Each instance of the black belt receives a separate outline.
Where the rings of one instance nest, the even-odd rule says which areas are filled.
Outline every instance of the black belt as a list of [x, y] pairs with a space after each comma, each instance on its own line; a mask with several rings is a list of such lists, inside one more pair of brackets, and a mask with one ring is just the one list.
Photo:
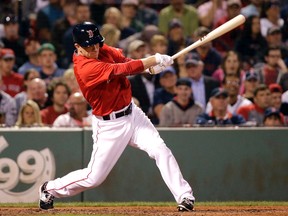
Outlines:
[[[132, 113], [132, 103], [130, 103], [130, 105], [123, 111], [116, 113], [115, 112], [115, 117], [116, 119], [121, 117], [126, 116]], [[102, 115], [103, 120], [109, 120], [113, 119], [111, 116], [111, 114], [103, 116]]]

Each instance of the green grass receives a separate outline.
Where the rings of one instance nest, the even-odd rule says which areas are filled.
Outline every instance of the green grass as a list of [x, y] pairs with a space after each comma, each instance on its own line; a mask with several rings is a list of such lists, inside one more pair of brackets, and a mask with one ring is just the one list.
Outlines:
[[[58, 207], [67, 207], [71, 206], [76, 207], [88, 207], [97, 206], [101, 207], [112, 206], [174, 206], [177, 204], [173, 202], [57, 202], [54, 204]], [[288, 202], [286, 201], [231, 201], [227, 202], [196, 202], [196, 206], [288, 206]], [[0, 203], [0, 207], [36, 207], [39, 205], [36, 203]]]

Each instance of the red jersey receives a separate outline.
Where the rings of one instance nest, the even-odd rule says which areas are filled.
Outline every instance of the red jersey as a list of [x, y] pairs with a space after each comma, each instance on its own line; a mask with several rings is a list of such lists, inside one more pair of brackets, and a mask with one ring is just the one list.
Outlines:
[[60, 113], [56, 112], [53, 107], [53, 105], [52, 105], [40, 111], [41, 112], [41, 116], [43, 124], [49, 125], [53, 125], [54, 122], [56, 118], [62, 114], [64, 114], [68, 112], [68, 109], [65, 107], [64, 111]]
[[1, 88], [1, 89], [12, 97], [13, 97], [20, 92], [22, 92], [24, 89], [24, 82], [23, 75], [13, 72], [12, 74], [7, 76], [3, 75], [2, 76], [3, 84]]
[[98, 59], [90, 59], [79, 55], [75, 52], [73, 56], [74, 69], [75, 77], [84, 96], [92, 108], [93, 110], [93, 114], [97, 116], [102, 116], [107, 115], [114, 111], [120, 110], [129, 104], [132, 99], [132, 95], [130, 81], [125, 77], [127, 76], [143, 72], [144, 68], [143, 64], [141, 60], [133, 60], [124, 56], [121, 50], [109, 46], [104, 44], [100, 49]]

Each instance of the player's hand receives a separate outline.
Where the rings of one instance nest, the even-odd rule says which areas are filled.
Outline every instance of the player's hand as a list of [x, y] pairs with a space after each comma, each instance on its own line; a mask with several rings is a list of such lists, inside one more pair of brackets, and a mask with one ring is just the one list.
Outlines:
[[[157, 53], [155, 55], [156, 63], [161, 67], [165, 66], [164, 67], [164, 68], [173, 64], [174, 61], [172, 57], [168, 55], [165, 55]], [[161, 72], [163, 70], [162, 68]], [[156, 67], [155, 65], [154, 67]]]
[[154, 66], [149, 68], [149, 73], [153, 75], [161, 73], [166, 67], [164, 66], [162, 66], [158, 64], [159, 65]]

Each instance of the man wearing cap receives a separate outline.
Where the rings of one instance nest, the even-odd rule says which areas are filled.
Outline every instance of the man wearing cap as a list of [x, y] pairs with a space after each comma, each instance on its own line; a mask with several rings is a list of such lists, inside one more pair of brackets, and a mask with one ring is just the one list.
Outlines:
[[196, 121], [196, 117], [204, 111], [201, 105], [193, 100], [192, 93], [191, 83], [189, 79], [185, 78], [179, 78], [176, 83], [175, 91], [176, 95], [171, 101], [164, 105], [160, 114], [160, 121], [159, 126], [163, 127], [180, 126], [193, 126]]
[[252, 70], [248, 71], [247, 71], [245, 75], [244, 88], [244, 94], [242, 96], [247, 99], [251, 101], [253, 104], [254, 100], [253, 102], [254, 95], [254, 92], [256, 88], [259, 84], [259, 77], [257, 73]]
[[224, 89], [219, 87], [214, 89], [211, 93], [210, 101], [212, 108], [211, 112], [207, 113], [203, 113], [197, 117], [196, 124], [198, 124], [204, 126], [213, 126], [218, 125], [216, 126], [231, 125], [241, 125], [245, 123], [246, 122], [244, 118], [240, 115], [230, 113], [228, 110], [229, 99], [228, 98], [228, 92]]
[[18, 72], [18, 73], [23, 75], [27, 72], [26, 71], [32, 68], [38, 71], [38, 73], [41, 69], [38, 59], [38, 49], [40, 48], [40, 44], [38, 40], [35, 38], [27, 38], [25, 41], [25, 52], [29, 59], [29, 60], [19, 67]]
[[5, 48], [9, 48], [13, 50], [17, 55], [17, 57], [15, 60], [16, 68], [20, 67], [26, 60], [27, 62], [27, 57], [25, 53], [24, 44], [24, 39], [23, 37], [19, 35], [19, 29], [18, 18], [13, 14], [9, 14], [3, 18], [2, 22], [4, 26], [4, 37], [2, 38], [1, 39], [4, 44]]
[[157, 118], [159, 119], [160, 115], [162, 109], [165, 104], [172, 100], [175, 95], [175, 88], [177, 79], [176, 70], [171, 66], [169, 66], [159, 74], [160, 78], [159, 80], [161, 87], [155, 90], [153, 100], [153, 106], [154, 112]]
[[269, 127], [280, 127], [284, 125], [284, 117], [283, 115], [278, 109], [274, 108], [269, 108], [265, 110], [264, 118], [263, 123], [264, 126]]
[[279, 110], [280, 110], [282, 103], [282, 97], [281, 99], [283, 91], [281, 86], [279, 84], [275, 83], [269, 85], [269, 89], [271, 94], [271, 107], [275, 108]]
[[[234, 48], [235, 42], [241, 33], [242, 29], [243, 29], [243, 25], [242, 25], [217, 38], [213, 41], [214, 47], [224, 56], [227, 51], [235, 49]], [[239, 15], [241, 10], [242, 6], [241, 0], [227, 0], [227, 15], [222, 17], [216, 24], [215, 28], [219, 27], [220, 26], [238, 15]]]
[[1, 50], [0, 55], [0, 72], [2, 76], [2, 84], [1, 89], [11, 96], [12, 97], [13, 97], [18, 93], [24, 90], [24, 83], [23, 76], [13, 71], [13, 67], [15, 63], [15, 55], [13, 50], [8, 48], [5, 48]]
[[184, 36], [186, 37], [190, 37], [195, 29], [199, 26], [199, 20], [196, 8], [191, 5], [185, 4], [185, 0], [171, 0], [169, 5], [161, 10], [159, 14], [159, 21], [158, 25], [161, 32], [167, 35], [168, 31], [169, 23], [173, 18], [178, 17], [181, 22], [183, 26], [184, 32]]
[[[240, 77], [237, 75], [228, 75], [224, 76], [223, 84], [223, 88], [228, 92], [229, 102], [228, 107], [228, 111], [233, 114], [236, 114], [239, 108], [243, 106], [250, 105], [252, 102], [239, 94], [241, 83]], [[209, 112], [213, 109], [212, 108], [210, 101], [209, 101], [206, 108], [206, 113], [211, 113]]]
[[[17, 118], [16, 104], [14, 98], [13, 99], [10, 95], [0, 89], [0, 126], [8, 126], [6, 127], [14, 126], [15, 123]], [[2, 86], [3, 82], [1, 72], [0, 75], [0, 87]]]
[[282, 34], [281, 28], [277, 26], [273, 26], [269, 28], [268, 29], [266, 39], [268, 46], [276, 46], [280, 47], [281, 51], [282, 58], [286, 64], [287, 66], [288, 64], [288, 51], [287, 44], [284, 43], [282, 39], [283, 39]]
[[127, 56], [133, 59], [140, 59], [146, 56], [146, 45], [144, 41], [140, 40], [135, 40], [131, 42], [128, 46], [127, 52]]
[[203, 62], [196, 57], [192, 58], [193, 59], [187, 58], [185, 61], [185, 66], [187, 74], [187, 76], [190, 80], [192, 84], [192, 88], [194, 97], [194, 100], [198, 102], [202, 105], [203, 109], [205, 109], [211, 93], [214, 88], [219, 87], [219, 82], [214, 79], [211, 77], [203, 75], [203, 70], [204, 66]]
[[[203, 74], [211, 77], [215, 70], [217, 70], [220, 65], [222, 61], [222, 57], [219, 52], [215, 49], [212, 42], [208, 42], [203, 45], [198, 47], [187, 54], [187, 58], [194, 55], [197, 55], [198, 57], [204, 64]], [[198, 28], [194, 31], [193, 37], [193, 41], [196, 41], [208, 34], [210, 33], [210, 30], [206, 27], [202, 26]]]
[[245, 119], [246, 120], [253, 124], [251, 125], [259, 126], [263, 124], [265, 110], [270, 107], [271, 99], [271, 94], [269, 89], [266, 85], [262, 84], [261, 84], [255, 89], [254, 94], [254, 103], [249, 105], [240, 107], [236, 113], [242, 115]]
[[57, 57], [55, 50], [55, 46], [50, 43], [45, 43], [41, 45], [41, 46], [38, 50], [39, 59], [39, 63], [41, 67], [40, 74], [40, 78], [42, 79], [48, 84], [50, 83], [52, 79], [62, 77], [65, 71], [65, 69], [59, 68], [58, 67], [56, 63]]

